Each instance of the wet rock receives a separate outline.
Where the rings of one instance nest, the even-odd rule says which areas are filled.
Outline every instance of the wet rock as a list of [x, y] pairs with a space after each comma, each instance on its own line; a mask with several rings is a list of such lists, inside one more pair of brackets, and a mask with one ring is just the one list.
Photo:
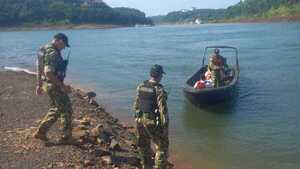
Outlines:
[[84, 99], [90, 99], [96, 97], [96, 93], [92, 91], [91, 92], [87, 92], [84, 97]]
[[91, 99], [89, 100], [89, 104], [93, 105], [98, 107], [99, 105], [95, 100]]

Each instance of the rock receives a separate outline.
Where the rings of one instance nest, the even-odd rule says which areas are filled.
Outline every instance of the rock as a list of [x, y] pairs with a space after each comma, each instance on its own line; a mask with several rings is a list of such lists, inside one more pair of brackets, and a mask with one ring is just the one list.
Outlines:
[[97, 126], [90, 131], [90, 136], [94, 137], [98, 137], [103, 129], [103, 125], [102, 124], [98, 124]]
[[64, 167], [64, 163], [63, 162], [59, 162], [57, 165], [60, 167]]
[[96, 148], [94, 152], [96, 157], [107, 156], [111, 154], [110, 152], [103, 150], [105, 149], [98, 148], [97, 149]]
[[91, 99], [89, 100], [89, 104], [93, 105], [98, 107], [99, 105], [95, 100]]
[[97, 138], [97, 140], [96, 140], [99, 145], [103, 145], [105, 142], [103, 139]]
[[104, 143], [109, 143], [110, 141], [111, 134], [104, 130], [105, 131], [103, 131], [100, 133], [98, 138], [102, 140], [103, 140]]
[[90, 99], [96, 97], [96, 93], [92, 91], [91, 92], [87, 92], [84, 97], [86, 99]]
[[48, 169], [52, 169], [53, 168], [53, 164], [52, 163], [48, 165], [47, 168]]
[[102, 156], [101, 159], [105, 164], [110, 165], [112, 164], [112, 160], [111, 156]]
[[91, 160], [84, 160], [83, 163], [85, 167], [94, 165], [94, 162]]
[[88, 130], [88, 127], [85, 125], [80, 125], [82, 124], [78, 125], [77, 125], [75, 129], [84, 130]]
[[84, 118], [81, 120], [79, 120], [80, 124], [83, 125], [90, 125], [90, 119], [88, 118]]
[[109, 149], [114, 150], [119, 150], [120, 148], [120, 146], [118, 142], [114, 139], [112, 139], [110, 145]]
[[77, 165], [73, 168], [76, 169], [81, 169], [83, 168], [79, 165]]
[[97, 112], [105, 112], [105, 109], [102, 107], [98, 106], [95, 110]]
[[73, 130], [72, 133], [73, 138], [79, 140], [88, 136], [89, 133], [85, 130]]

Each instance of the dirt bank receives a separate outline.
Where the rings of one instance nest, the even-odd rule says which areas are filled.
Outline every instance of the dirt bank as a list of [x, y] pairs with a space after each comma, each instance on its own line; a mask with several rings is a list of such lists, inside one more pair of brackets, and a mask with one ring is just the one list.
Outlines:
[[0, 169], [20, 169], [29, 168], [33, 169], [52, 168], [58, 169], [61, 168], [74, 168], [78, 169], [83, 168], [122, 168], [127, 169], [136, 168], [140, 168], [134, 138], [134, 128], [121, 123], [109, 114], [100, 106], [95, 102], [86, 97], [86, 93], [75, 89], [70, 95], [73, 105], [74, 114], [73, 115], [73, 134], [76, 141], [70, 145], [61, 145], [56, 141], [60, 136], [59, 127], [58, 122], [52, 127], [48, 135], [50, 139], [50, 143], [46, 144], [39, 140], [33, 139], [32, 135], [41, 119], [44, 115], [48, 108], [48, 98], [46, 95], [38, 97], [34, 95], [35, 81], [35, 76], [20, 72], [0, 71]]

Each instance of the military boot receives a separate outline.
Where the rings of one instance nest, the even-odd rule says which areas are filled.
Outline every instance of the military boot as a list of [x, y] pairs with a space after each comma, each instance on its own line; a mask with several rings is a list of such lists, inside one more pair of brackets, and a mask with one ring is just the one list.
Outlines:
[[33, 136], [35, 139], [39, 139], [46, 142], [48, 141], [48, 139], [45, 133], [39, 132], [41, 131], [36, 131], [33, 135]]
[[58, 141], [59, 144], [74, 144], [75, 142], [74, 137], [73, 139], [72, 135], [63, 135]]

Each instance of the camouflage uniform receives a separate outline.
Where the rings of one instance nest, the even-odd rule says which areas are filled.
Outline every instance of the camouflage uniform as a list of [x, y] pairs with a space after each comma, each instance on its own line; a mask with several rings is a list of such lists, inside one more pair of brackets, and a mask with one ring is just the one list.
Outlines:
[[[134, 103], [134, 109], [136, 113], [137, 131], [137, 143], [140, 151], [141, 161], [143, 168], [152, 168], [153, 162], [152, 158], [153, 152], [151, 148], [151, 140], [155, 146], [155, 152], [154, 169], [164, 169], [167, 167], [168, 149], [169, 145], [168, 132], [168, 125], [169, 121], [168, 116], [168, 112], [166, 100], [167, 100], [167, 94], [164, 89], [162, 85], [158, 83], [154, 83], [149, 81], [145, 81], [144, 83], [140, 84], [137, 88], [137, 96]], [[141, 111], [141, 105], [140, 100], [139, 91], [143, 90], [147, 84], [155, 89], [155, 112], [145, 112]]]
[[211, 73], [211, 76], [214, 87], [219, 87], [223, 85], [223, 79], [222, 81], [224, 74], [224, 60], [222, 56], [217, 54], [213, 54], [215, 55], [210, 56], [209, 61], [208, 69]]
[[[46, 78], [43, 83], [43, 90], [47, 93], [50, 98], [50, 108], [48, 112], [39, 125], [37, 133], [46, 134], [49, 129], [55, 122], [59, 117], [61, 121], [61, 127], [63, 130], [63, 138], [70, 138], [72, 135], [71, 119], [72, 117], [72, 108], [71, 103], [69, 97], [66, 92], [63, 91], [57, 86], [52, 83]], [[60, 51], [55, 48], [53, 44], [49, 44], [44, 47], [45, 51], [45, 56], [44, 54], [43, 62], [44, 72], [53, 72], [57, 77], [65, 72], [59, 72], [59, 65], [61, 65], [63, 61]]]

